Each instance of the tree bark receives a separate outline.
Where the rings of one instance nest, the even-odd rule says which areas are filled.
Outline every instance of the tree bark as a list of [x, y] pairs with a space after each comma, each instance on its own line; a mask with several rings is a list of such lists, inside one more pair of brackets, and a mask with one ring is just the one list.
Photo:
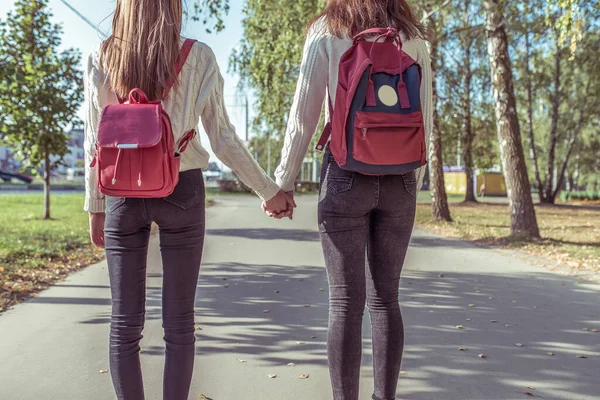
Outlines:
[[[473, 73], [471, 63], [471, 51], [473, 44], [473, 39], [470, 32], [466, 32], [467, 38], [462, 40], [465, 54], [464, 61], [464, 102], [463, 106], [465, 111], [463, 125], [464, 133], [463, 138], [463, 149], [462, 153], [463, 163], [465, 167], [466, 181], [466, 187], [465, 202], [477, 202], [475, 195], [474, 184], [474, 170], [472, 150], [474, 137], [474, 133], [472, 127], [472, 105], [471, 101], [472, 93], [471, 94]], [[469, 14], [470, 0], [466, 0], [464, 5], [465, 9], [464, 20], [465, 25], [469, 23]]]
[[[430, 51], [433, 89], [433, 125], [430, 139], [429, 158], [430, 188], [432, 200], [432, 214], [434, 219], [451, 222], [452, 220], [445, 188], [443, 165], [442, 146], [440, 130], [439, 117], [437, 109], [438, 100], [437, 87], [437, 64], [439, 44], [439, 33], [437, 29], [437, 21], [433, 15], [427, 19], [427, 25], [432, 33], [433, 38], [430, 44]], [[426, 12], [432, 12], [426, 8]]]
[[527, 32], [525, 36], [526, 42], [526, 63], [527, 107], [527, 114], [528, 136], [530, 148], [530, 155], [535, 177], [537, 187], [540, 198], [542, 200], [544, 190], [539, 168], [538, 156], [536, 147], [533, 120], [533, 104], [534, 100], [533, 85], [533, 80], [531, 75], [530, 62], [530, 58], [531, 46], [529, 32]]
[[486, 12], [486, 26], [488, 46], [488, 50], [495, 103], [498, 137], [503, 167], [507, 185], [511, 220], [511, 235], [526, 238], [539, 238], [540, 234], [535, 213], [522, 143], [513, 81], [512, 68], [509, 56], [507, 35], [505, 25], [503, 0], [483, 0]]
[[546, 177], [543, 196], [540, 194], [540, 200], [545, 203], [552, 204], [554, 203], [553, 189], [555, 168], [555, 161], [556, 147], [558, 136], [558, 126], [560, 107], [561, 66], [562, 57], [562, 53], [559, 42], [559, 32], [555, 32], [556, 48], [554, 72], [555, 72], [554, 81], [554, 90], [552, 98], [552, 113], [551, 128], [549, 137], [548, 152], [548, 161], [546, 173]]
[[44, 219], [47, 220], [51, 219], [50, 207], [51, 173], [51, 166], [49, 150], [46, 147], [44, 157], [45, 161], [44, 170], [45, 168], [44, 185]]

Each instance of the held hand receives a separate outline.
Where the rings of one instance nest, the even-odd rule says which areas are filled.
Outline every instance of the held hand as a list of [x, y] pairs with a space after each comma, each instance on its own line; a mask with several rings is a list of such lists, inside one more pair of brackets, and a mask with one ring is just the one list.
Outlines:
[[282, 191], [279, 191], [277, 195], [269, 201], [263, 202], [262, 208], [264, 212], [268, 215], [277, 219], [281, 219], [287, 217], [293, 220], [293, 211], [295, 207], [296, 209], [296, 204], [293, 199], [293, 192], [291, 196]]
[[90, 235], [91, 241], [96, 247], [101, 248], [105, 248], [104, 231], [105, 217], [105, 213], [90, 213], [89, 217]]

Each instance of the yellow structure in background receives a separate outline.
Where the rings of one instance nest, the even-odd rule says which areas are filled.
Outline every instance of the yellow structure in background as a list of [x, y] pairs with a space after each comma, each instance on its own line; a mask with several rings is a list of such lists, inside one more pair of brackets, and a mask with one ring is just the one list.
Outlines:
[[[475, 192], [479, 196], [483, 195], [488, 196], [506, 196], [507, 192], [505, 180], [502, 173], [488, 172], [476, 176]], [[449, 194], [462, 195], [466, 194], [467, 179], [465, 172], [444, 172], [444, 177], [446, 192]]]
[[489, 172], [477, 176], [476, 183], [477, 193], [481, 195], [482, 189], [483, 187], [485, 192], [485, 196], [507, 196], [507, 190], [504, 175], [501, 173], [489, 173]]
[[449, 194], [466, 194], [466, 190], [467, 180], [465, 172], [444, 172], [444, 179], [446, 191]]

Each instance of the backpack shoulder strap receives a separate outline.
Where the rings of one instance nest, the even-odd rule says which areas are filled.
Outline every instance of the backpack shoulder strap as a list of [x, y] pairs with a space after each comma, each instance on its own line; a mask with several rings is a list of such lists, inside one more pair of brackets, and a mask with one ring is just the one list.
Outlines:
[[[177, 77], [180, 74], [196, 41], [192, 39], [186, 39], [183, 45], [177, 62], [175, 66]], [[163, 100], [166, 99], [169, 93], [173, 86], [174, 82], [169, 82], [167, 87], [163, 96]]]

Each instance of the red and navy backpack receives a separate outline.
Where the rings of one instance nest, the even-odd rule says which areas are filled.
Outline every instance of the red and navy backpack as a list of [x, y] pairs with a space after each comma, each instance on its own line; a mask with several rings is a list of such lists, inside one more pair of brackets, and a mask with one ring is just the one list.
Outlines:
[[[330, 140], [329, 146], [338, 165], [343, 169], [367, 175], [401, 175], [417, 169], [427, 163], [423, 116], [421, 106], [421, 68], [418, 63], [403, 51], [401, 38], [397, 29], [391, 28], [366, 30], [355, 37], [352, 46], [341, 58], [339, 69], [339, 77], [334, 107], [329, 101], [331, 121], [327, 126], [317, 146], [317, 150], [322, 151]], [[376, 35], [376, 41], [368, 41], [365, 37]]]

